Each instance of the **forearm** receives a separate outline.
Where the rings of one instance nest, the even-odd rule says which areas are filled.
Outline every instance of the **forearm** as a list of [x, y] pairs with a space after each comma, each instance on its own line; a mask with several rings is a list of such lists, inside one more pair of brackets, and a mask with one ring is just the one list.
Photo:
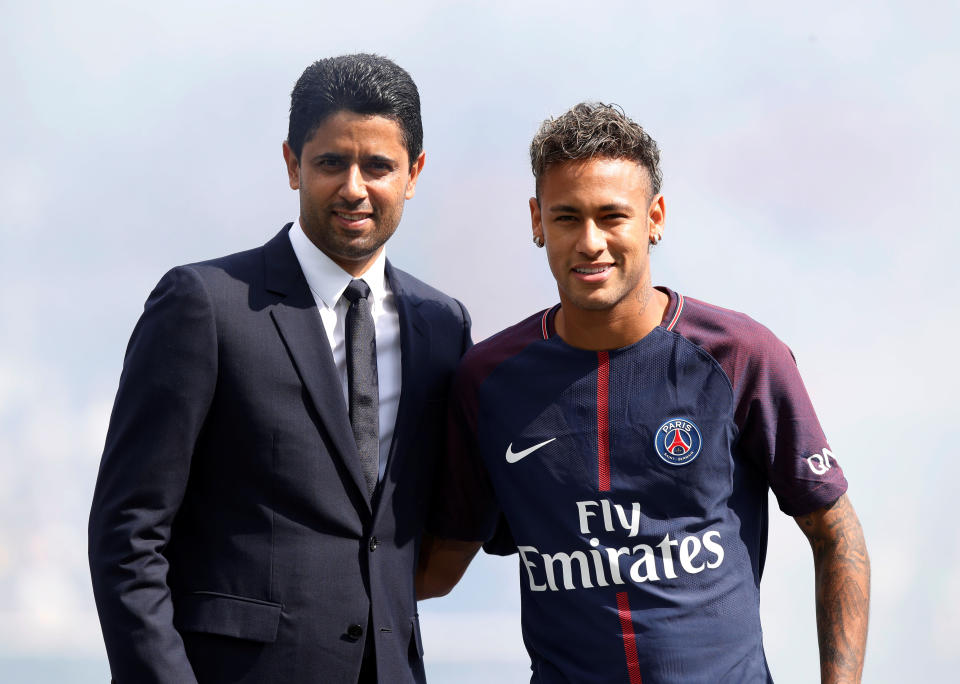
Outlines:
[[94, 495], [88, 531], [88, 551], [93, 589], [113, 678], [118, 682], [141, 682], [155, 684], [188, 684], [196, 681], [181, 638], [173, 623], [174, 607], [167, 579], [169, 565], [161, 550], [170, 538], [168, 521], [174, 512], [139, 505], [144, 501], [162, 499], [165, 491], [146, 487], [137, 488], [127, 479], [119, 476], [117, 464], [109, 457], [117, 452], [108, 449]]
[[821, 681], [825, 684], [852, 684], [861, 682], [868, 624], [870, 585], [870, 563], [861, 526], [847, 497], [843, 496], [818, 520], [802, 518], [798, 521], [810, 541], [814, 556], [816, 592], [816, 612], [821, 670]]
[[415, 582], [417, 601], [447, 595], [462, 577], [470, 562], [482, 545], [478, 542], [468, 542], [440, 539], [426, 535], [422, 542]]
[[127, 530], [129, 516], [128, 512], [116, 512], [104, 505], [98, 496], [92, 509], [89, 536], [89, 556], [92, 584], [107, 653], [113, 677], [118, 682], [149, 682], [155, 684], [188, 684], [196, 681], [181, 638], [173, 623], [174, 608], [166, 581], [167, 564], [165, 559], [143, 535], [130, 535]]

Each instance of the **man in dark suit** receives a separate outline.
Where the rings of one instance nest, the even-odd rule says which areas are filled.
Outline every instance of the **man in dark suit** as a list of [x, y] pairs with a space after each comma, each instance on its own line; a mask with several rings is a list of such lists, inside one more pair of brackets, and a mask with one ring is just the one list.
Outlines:
[[260, 248], [168, 271], [151, 295], [129, 342], [96, 487], [89, 525], [89, 555], [95, 595], [113, 676], [118, 684], [216, 682], [423, 682], [424, 674], [413, 584], [423, 519], [443, 438], [444, 405], [451, 373], [470, 342], [470, 320], [462, 305], [387, 263], [383, 247], [398, 225], [405, 200], [412, 198], [424, 160], [418, 91], [407, 73], [389, 60], [370, 54], [319, 60], [305, 71], [292, 92], [289, 133], [283, 147], [291, 188], [300, 191], [300, 217]]

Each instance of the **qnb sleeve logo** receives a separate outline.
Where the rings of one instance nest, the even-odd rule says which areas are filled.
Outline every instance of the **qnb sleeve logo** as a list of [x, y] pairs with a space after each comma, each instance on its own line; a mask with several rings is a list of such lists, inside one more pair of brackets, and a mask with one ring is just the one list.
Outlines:
[[806, 458], [807, 463], [811, 471], [818, 476], [823, 476], [832, 468], [835, 462], [835, 458], [832, 452], [827, 448], [823, 448], [821, 453], [814, 453]]
[[698, 457], [703, 443], [700, 431], [693, 422], [682, 418], [674, 418], [663, 423], [658, 429], [655, 436], [655, 449], [660, 458], [669, 465], [680, 466], [688, 464]]

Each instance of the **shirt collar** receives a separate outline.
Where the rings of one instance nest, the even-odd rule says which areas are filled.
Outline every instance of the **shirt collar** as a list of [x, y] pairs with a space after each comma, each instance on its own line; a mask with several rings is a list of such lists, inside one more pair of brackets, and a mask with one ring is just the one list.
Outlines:
[[[309, 286], [313, 293], [323, 301], [324, 305], [331, 309], [335, 307], [347, 286], [355, 278], [344, 270], [311, 242], [297, 220], [288, 233], [294, 251]], [[367, 283], [375, 300], [382, 301], [386, 294], [385, 269], [385, 247], [360, 277]]]

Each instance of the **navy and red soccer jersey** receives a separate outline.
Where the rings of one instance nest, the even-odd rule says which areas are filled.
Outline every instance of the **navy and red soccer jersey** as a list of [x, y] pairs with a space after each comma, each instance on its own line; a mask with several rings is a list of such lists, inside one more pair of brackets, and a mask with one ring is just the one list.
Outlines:
[[828, 446], [788, 348], [751, 318], [666, 291], [671, 299], [663, 324], [635, 344], [618, 350], [595, 352], [571, 347], [552, 331], [555, 308], [535, 315], [475, 346], [464, 358], [454, 383], [450, 411], [450, 448], [430, 528], [436, 536], [471, 541], [489, 540], [503, 515], [518, 551], [524, 640], [532, 661], [533, 682], [704, 682], [770, 682], [761, 640], [759, 590], [767, 537], [767, 486], [771, 486], [784, 512], [800, 516], [834, 502], [846, 490], [846, 481]]

